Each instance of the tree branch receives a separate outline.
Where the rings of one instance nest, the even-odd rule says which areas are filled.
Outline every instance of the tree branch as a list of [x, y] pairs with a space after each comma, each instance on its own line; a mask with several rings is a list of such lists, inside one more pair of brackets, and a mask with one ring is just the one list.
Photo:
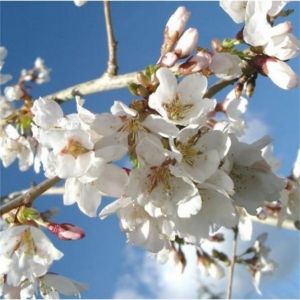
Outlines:
[[39, 196], [45, 192], [47, 190], [59, 182], [61, 179], [57, 177], [53, 177], [55, 178], [48, 179], [33, 187], [28, 191], [27, 192], [16, 197], [10, 200], [6, 203], [0, 207], [0, 216], [1, 216], [9, 211], [22, 205], [27, 205], [29, 204]]
[[78, 84], [65, 89], [55, 93], [45, 96], [44, 98], [50, 99], [58, 101], [66, 101], [74, 98], [76, 94], [83, 96], [100, 92], [119, 89], [124, 88], [130, 83], [136, 81], [136, 76], [139, 72], [134, 72], [111, 77], [105, 74], [99, 78]]
[[231, 299], [232, 295], [233, 280], [234, 274], [234, 270], [236, 258], [237, 245], [238, 233], [238, 229], [236, 226], [234, 229], [233, 227], [234, 238], [233, 236], [232, 253], [232, 257], [231, 262], [229, 268], [229, 272], [228, 277], [229, 275], [228, 281], [226, 297], [227, 299]]
[[116, 75], [118, 71], [117, 58], [116, 56], [117, 52], [117, 43], [114, 37], [113, 31], [112, 24], [110, 9], [110, 5], [109, 0], [105, 0], [103, 1], [104, 9], [105, 23], [107, 35], [108, 47], [108, 58], [107, 69], [106, 73], [111, 76], [112, 76]]

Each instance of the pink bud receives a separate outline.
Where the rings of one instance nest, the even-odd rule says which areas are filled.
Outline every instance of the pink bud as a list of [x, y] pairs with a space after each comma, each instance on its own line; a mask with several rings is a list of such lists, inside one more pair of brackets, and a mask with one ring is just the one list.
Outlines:
[[174, 52], [181, 58], [185, 57], [189, 55], [196, 49], [198, 42], [198, 33], [197, 29], [193, 28], [190, 28], [186, 30], [177, 43], [175, 47]]
[[169, 52], [167, 53], [161, 57], [160, 62], [161, 65], [167, 67], [171, 67], [175, 64], [178, 59], [177, 55], [176, 54], [172, 52]]
[[181, 6], [183, 7], [178, 7], [176, 11], [172, 14], [168, 21], [166, 25], [167, 30], [167, 34], [170, 39], [181, 36], [183, 32], [187, 22], [190, 16], [190, 13], [185, 7]]
[[299, 84], [297, 75], [296, 74], [290, 67], [287, 63], [284, 62], [277, 59], [265, 56], [257, 56], [254, 61], [256, 65], [260, 70], [263, 74], [267, 75], [273, 82], [275, 84], [281, 88], [284, 89], [290, 89], [295, 88]]
[[60, 239], [63, 240], [78, 240], [83, 238], [84, 236], [85, 238], [85, 233], [82, 229], [78, 227], [68, 223], [58, 224], [54, 223], [50, 223], [47, 228]]
[[197, 72], [202, 70], [208, 68], [210, 64], [212, 59], [212, 55], [208, 52], [204, 51], [200, 51], [194, 56], [189, 59], [184, 63], [180, 65], [180, 72], [183, 74], [187, 74]]

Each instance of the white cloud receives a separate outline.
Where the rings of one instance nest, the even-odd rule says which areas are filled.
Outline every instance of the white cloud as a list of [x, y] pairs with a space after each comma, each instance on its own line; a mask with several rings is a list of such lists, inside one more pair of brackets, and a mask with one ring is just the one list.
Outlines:
[[[132, 299], [143, 298], [155, 298], [159, 299], [166, 298], [172, 299], [179, 298], [199, 298], [199, 291], [201, 287], [206, 286], [216, 295], [224, 296], [227, 283], [227, 276], [220, 280], [217, 280], [202, 276], [197, 265], [195, 251], [193, 247], [187, 245], [183, 248], [187, 261], [187, 267], [182, 275], [178, 268], [172, 262], [162, 265], [157, 262], [153, 257], [139, 249], [128, 246], [125, 247], [125, 259], [123, 267], [124, 271], [119, 278], [114, 296], [114, 298], [128, 298]], [[289, 232], [266, 226], [255, 224], [254, 229], [254, 237], [265, 231], [269, 231], [268, 245], [272, 248], [271, 258], [275, 260], [279, 266], [276, 271], [268, 276], [263, 276], [261, 284], [261, 289], [263, 293], [263, 297], [292, 298], [299, 296], [299, 284], [297, 280], [299, 276], [299, 241], [297, 232]], [[234, 298], [256, 298], [260, 296], [256, 293], [251, 281], [251, 276], [243, 266], [237, 265], [234, 278], [233, 291]], [[230, 253], [232, 233], [228, 231], [225, 235], [227, 242], [219, 243], [207, 243], [202, 246], [208, 253], [213, 247], [226, 253]], [[243, 242], [239, 241], [238, 253], [242, 253], [246, 248], [250, 246], [249, 242]], [[286, 242], [279, 247], [277, 242], [282, 240], [283, 233], [286, 237]]]

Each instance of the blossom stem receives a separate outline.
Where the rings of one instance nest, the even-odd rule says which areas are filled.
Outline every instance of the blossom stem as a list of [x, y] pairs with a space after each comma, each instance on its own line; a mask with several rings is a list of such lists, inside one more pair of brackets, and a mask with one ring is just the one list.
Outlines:
[[106, 73], [111, 76], [112, 76], [116, 75], [118, 71], [117, 58], [117, 43], [114, 37], [114, 36], [111, 17], [110, 6], [109, 0], [105, 0], [103, 1], [104, 9], [105, 24], [106, 28], [108, 45], [108, 58], [107, 69]]
[[221, 80], [216, 83], [210, 87], [204, 95], [205, 98], [210, 98], [212, 97], [220, 91], [229, 85], [234, 83], [238, 79], [234, 79], [230, 80]]
[[23, 205], [27, 205], [29, 204], [39, 196], [56, 184], [61, 180], [60, 178], [56, 177], [48, 179], [33, 187], [28, 191], [25, 193], [15, 197], [0, 207], [0, 216], [1, 216], [6, 213], [13, 209]]
[[228, 277], [229, 275], [228, 281], [226, 297], [227, 299], [231, 299], [232, 297], [233, 280], [234, 276], [234, 271], [236, 259], [237, 244], [238, 234], [238, 229], [236, 226], [234, 229], [233, 227], [234, 238], [233, 236], [232, 251], [232, 257], [231, 262], [229, 266], [229, 272]]

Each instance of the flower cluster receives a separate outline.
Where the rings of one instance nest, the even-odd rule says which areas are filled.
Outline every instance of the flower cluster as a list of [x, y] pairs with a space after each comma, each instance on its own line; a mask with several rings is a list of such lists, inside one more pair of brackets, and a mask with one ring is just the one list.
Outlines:
[[[185, 29], [190, 14], [185, 7], [179, 7], [167, 22], [160, 56], [156, 65], [147, 67], [145, 71], [139, 73], [135, 82], [129, 85], [129, 90], [138, 97], [128, 105], [116, 100], [108, 113], [94, 113], [83, 107], [84, 100], [76, 95], [76, 113], [65, 115], [58, 102], [49, 98], [33, 99], [24, 83], [40, 84], [49, 81], [49, 70], [40, 57], [36, 60], [32, 69], [22, 71], [17, 84], [5, 88], [0, 100], [0, 158], [5, 168], [18, 158], [20, 171], [24, 171], [33, 165], [36, 172], [42, 168], [46, 177], [51, 178], [57, 177], [65, 181], [63, 199], [65, 205], [77, 204], [83, 213], [91, 217], [99, 215], [101, 219], [116, 213], [129, 242], [143, 247], [161, 259], [173, 255], [184, 271], [186, 261], [181, 246], [189, 243], [196, 247], [199, 266], [203, 273], [219, 278], [225, 275], [219, 262], [229, 263], [227, 256], [215, 250], [211, 256], [200, 247], [203, 240], [222, 241], [218, 232], [220, 228], [239, 229], [244, 239], [251, 238], [251, 227], [246, 219], [246, 215], [256, 215], [264, 207], [280, 204], [280, 217], [282, 222], [287, 216], [299, 222], [300, 187], [299, 156], [292, 175], [287, 180], [275, 174], [275, 161], [271, 153], [271, 137], [265, 136], [249, 145], [239, 140], [246, 127], [244, 117], [248, 104], [247, 96], [253, 95], [256, 80], [259, 74], [267, 75], [275, 84], [287, 90], [298, 85], [298, 78], [285, 61], [295, 57], [299, 51], [299, 42], [291, 32], [291, 24], [287, 21], [274, 26], [274, 21], [281, 15], [286, 1], [237, 1], [221, 0], [221, 6], [236, 23], [245, 23], [242, 31], [234, 39], [212, 40], [212, 50], [198, 47], [198, 31], [194, 28]], [[84, 237], [84, 230], [69, 223], [56, 224], [26, 204], [2, 216], [8, 225], [0, 229], [0, 296], [27, 298], [33, 297], [39, 288], [40, 295], [46, 298], [57, 297], [59, 292], [68, 295], [77, 295], [84, 288], [82, 284], [51, 273], [49, 269], [54, 260], [59, 260], [63, 254], [55, 248], [39, 227], [46, 228], [61, 240], [76, 240]], [[273, 270], [273, 263], [268, 263], [266, 258], [269, 250], [263, 245], [265, 238], [259, 237], [250, 251], [254, 257], [246, 258], [241, 255], [238, 262], [248, 266], [257, 287], [261, 273]], [[208, 77], [214, 75], [222, 80], [222, 84], [237, 83], [222, 102], [212, 98], [217, 91], [208, 88]], [[98, 212], [103, 195], [116, 199]], [[3, 66], [7, 51], [0, 47], [0, 72]], [[1, 84], [12, 78], [8, 75], [0, 75]], [[19, 109], [13, 107], [12, 101], [23, 101]], [[83, 5], [87, 1], [74, 1], [77, 6]]]
[[298, 86], [298, 77], [285, 61], [295, 57], [299, 54], [300, 42], [292, 33], [292, 26], [291, 22], [287, 21], [274, 25], [275, 19], [284, 14], [283, 10], [288, 1], [273, 1], [269, 0], [263, 1], [256, 0], [250, 1], [243, 1], [221, 0], [220, 5], [236, 23], [245, 23], [241, 36], [241, 39], [246, 43], [251, 46], [254, 51], [259, 54], [255, 57], [254, 62], [261, 72], [269, 77], [275, 84], [284, 89], [289, 89]]

